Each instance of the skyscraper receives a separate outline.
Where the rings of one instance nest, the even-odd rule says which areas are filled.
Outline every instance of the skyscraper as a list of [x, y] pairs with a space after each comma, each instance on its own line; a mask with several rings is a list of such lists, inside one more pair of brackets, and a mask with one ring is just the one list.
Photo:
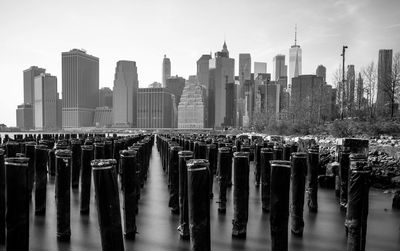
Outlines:
[[35, 99], [34, 98], [34, 78], [42, 73], [45, 73], [46, 69], [40, 68], [36, 66], [31, 66], [31, 67], [23, 71], [24, 87], [24, 103], [33, 105]]
[[117, 63], [114, 80], [113, 95], [113, 122], [114, 126], [121, 127], [136, 127], [137, 123], [137, 102], [138, 82], [138, 78], [136, 62], [132, 61], [118, 61]]
[[240, 54], [239, 55], [239, 65], [238, 74], [241, 85], [243, 85], [246, 80], [250, 80], [251, 74], [251, 55], [248, 53], [242, 53]]
[[197, 60], [197, 78], [200, 84], [201, 85], [205, 86], [205, 87], [208, 93], [209, 83], [209, 61], [212, 57], [210, 56], [212, 55], [204, 54]]
[[206, 126], [207, 112], [207, 103], [205, 87], [201, 85], [197, 84], [188, 83], [185, 87], [182, 93], [181, 99], [178, 108], [178, 128], [203, 128]]
[[326, 67], [322, 66], [324, 65], [319, 65], [316, 70], [316, 75], [317, 77], [321, 77], [323, 78], [323, 82], [326, 82]]
[[162, 65], [162, 86], [165, 87], [166, 85], [166, 81], [171, 75], [171, 64], [170, 59], [165, 56], [167, 55], [164, 55], [164, 57]]
[[355, 104], [356, 104], [356, 108], [357, 110], [361, 110], [363, 106], [363, 99], [364, 91], [363, 80], [360, 72], [357, 80]]
[[172, 128], [176, 127], [177, 123], [177, 108], [175, 104], [175, 99], [174, 95], [169, 92], [164, 88], [138, 88], [137, 128]]
[[36, 77], [34, 81], [35, 100], [34, 104], [35, 122], [35, 129], [44, 130], [49, 130], [57, 128], [57, 78], [49, 74], [43, 73]]
[[392, 49], [383, 49], [379, 50], [378, 69], [378, 75], [377, 98], [377, 110], [383, 112], [388, 112], [388, 109], [391, 102], [390, 97], [391, 92], [390, 90], [390, 86], [392, 67]]
[[[226, 88], [228, 83], [234, 83], [234, 74], [235, 60], [229, 57], [229, 52], [226, 43], [224, 43], [222, 51], [215, 53], [215, 58], [210, 59], [210, 80], [214, 83], [210, 83], [210, 91], [213, 87], [214, 94], [213, 92], [214, 97], [211, 101], [210, 108], [212, 109], [214, 106], [215, 113], [213, 118], [210, 120], [215, 122], [213, 126], [218, 127], [223, 126], [225, 120], [226, 112]], [[216, 70], [211, 74], [212, 69]], [[212, 76], [213, 80], [211, 80]]]
[[354, 107], [355, 87], [355, 72], [354, 65], [348, 65], [347, 68], [347, 74], [346, 85], [345, 89], [346, 87], [345, 93], [346, 91], [346, 100], [345, 104], [347, 104], [347, 110], [349, 111], [349, 115], [352, 116], [352, 114]]
[[33, 105], [28, 103], [23, 103], [25, 104], [18, 105], [16, 112], [16, 117], [17, 127], [22, 130], [27, 130], [34, 129], [33, 118]]
[[98, 107], [107, 107], [112, 108], [113, 106], [113, 93], [111, 89], [107, 87], [106, 87], [99, 89], [99, 102]]
[[292, 45], [289, 51], [289, 73], [288, 86], [288, 90], [289, 94], [291, 94], [292, 82], [292, 78], [296, 77], [302, 74], [302, 50], [298, 44], [297, 46], [297, 27], [296, 25], [295, 32], [295, 41], [294, 45]]
[[99, 86], [99, 58], [88, 54], [83, 50], [73, 49], [68, 52], [62, 52], [62, 98], [63, 102], [62, 117], [63, 128], [71, 128], [88, 127], [93, 126], [93, 121], [94, 111], [98, 104]]
[[166, 83], [166, 90], [167, 90], [173, 94], [174, 94], [175, 98], [176, 106], [180, 105], [179, 104], [183, 89], [184, 89], [186, 80], [183, 78], [178, 76], [175, 76], [167, 78]]
[[287, 77], [287, 67], [285, 64], [285, 55], [277, 54], [273, 59], [273, 75], [274, 81], [278, 81], [280, 77]]
[[267, 73], [267, 63], [263, 62], [254, 62], [254, 76], [255, 80], [257, 78], [259, 74], [263, 74]]

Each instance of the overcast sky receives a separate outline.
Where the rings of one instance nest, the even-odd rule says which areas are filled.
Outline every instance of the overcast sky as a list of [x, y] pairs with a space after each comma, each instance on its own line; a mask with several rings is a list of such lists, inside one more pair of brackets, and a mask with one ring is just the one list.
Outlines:
[[327, 82], [331, 83], [332, 73], [340, 66], [342, 45], [349, 45], [346, 64], [354, 64], [357, 72], [372, 60], [377, 61], [379, 49], [392, 49], [396, 52], [400, 50], [400, 0], [298, 0], [294, 1], [246, 0], [115, 0], [111, 1], [89, 0], [0, 0], [0, 6], [0, 122], [12, 126], [16, 125], [16, 105], [23, 103], [23, 70], [35, 65], [45, 68], [50, 73], [58, 77], [58, 90], [61, 91], [61, 52], [76, 48], [83, 48], [90, 54], [100, 58], [100, 87], [112, 87], [116, 62], [120, 60], [132, 60], [137, 62], [140, 87], [146, 87], [154, 81], [161, 82], [161, 66], [164, 53], [171, 59], [172, 74], [187, 77], [196, 73], [196, 61], [201, 55], [220, 50], [225, 38], [231, 57], [235, 58], [235, 71], [237, 76], [238, 53], [251, 53], [252, 61], [268, 62], [268, 72], [272, 72], [272, 59], [277, 54], [285, 54], [287, 58], [289, 49], [294, 42], [294, 25], [298, 25], [298, 43], [303, 49], [303, 74], [313, 74], [318, 64], [327, 66]]

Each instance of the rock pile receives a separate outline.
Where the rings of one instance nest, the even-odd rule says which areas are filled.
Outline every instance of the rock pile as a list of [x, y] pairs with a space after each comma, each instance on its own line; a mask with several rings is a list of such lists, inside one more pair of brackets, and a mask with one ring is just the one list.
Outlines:
[[380, 151], [375, 150], [370, 152], [369, 153], [368, 161], [372, 169], [372, 173], [371, 177], [373, 186], [377, 188], [381, 188], [400, 187], [400, 160], [394, 157], [390, 156], [386, 152]]

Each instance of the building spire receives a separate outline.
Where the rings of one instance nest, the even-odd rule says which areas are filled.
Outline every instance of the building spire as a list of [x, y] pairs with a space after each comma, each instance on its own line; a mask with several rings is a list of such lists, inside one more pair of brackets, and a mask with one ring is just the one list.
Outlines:
[[297, 24], [295, 24], [295, 44], [294, 44], [296, 47], [297, 43]]

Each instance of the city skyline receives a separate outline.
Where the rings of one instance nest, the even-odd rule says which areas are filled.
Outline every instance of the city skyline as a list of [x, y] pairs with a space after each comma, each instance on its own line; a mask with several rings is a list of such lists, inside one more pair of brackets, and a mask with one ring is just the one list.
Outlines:
[[[213, 4], [209, 1], [193, 2], [174, 1], [166, 3], [162, 1], [149, 1], [138, 3], [121, 2], [108, 4], [96, 0], [96, 12], [88, 11], [94, 6], [89, 2], [79, 3], [79, 9], [69, 2], [61, 3], [43, 1], [39, 4], [26, 1], [11, 1], [0, 3], [0, 31], [3, 38], [0, 43], [4, 55], [0, 59], [0, 73], [3, 77], [0, 92], [9, 94], [2, 98], [0, 102], [1, 122], [15, 127], [15, 110], [8, 108], [23, 104], [23, 70], [35, 65], [50, 72], [60, 80], [62, 79], [60, 53], [75, 48], [83, 48], [100, 59], [100, 87], [112, 87], [116, 62], [120, 60], [131, 60], [137, 62], [139, 86], [146, 87], [154, 81], [161, 82], [161, 64], [164, 53], [171, 59], [172, 76], [178, 75], [185, 78], [196, 73], [196, 61], [204, 54], [219, 51], [225, 38], [230, 52], [230, 57], [235, 59], [235, 75], [237, 75], [239, 53], [250, 53], [253, 62], [266, 62], [271, 66], [274, 55], [281, 54], [288, 56], [290, 47], [294, 42], [294, 27], [297, 23], [298, 31], [297, 42], [302, 46], [302, 74], [313, 74], [317, 66], [321, 64], [327, 68], [327, 83], [332, 84], [332, 74], [339, 66], [341, 61], [340, 54], [342, 45], [350, 46], [346, 54], [346, 65], [351, 64], [355, 65], [356, 74], [372, 60], [377, 63], [379, 49], [387, 49], [400, 50], [400, 38], [399, 1], [374, 2], [370, 1], [298, 1], [294, 3], [286, 1], [276, 3], [269, 1], [223, 1]], [[42, 26], [43, 30], [31, 29], [26, 26], [29, 21]], [[224, 11], [224, 19], [217, 18], [219, 13], [227, 8], [231, 11]], [[130, 36], [125, 35], [127, 30], [133, 30], [134, 34]], [[61, 90], [62, 81], [58, 81], [58, 89]], [[122, 12], [118, 15], [109, 15], [118, 11]], [[200, 35], [199, 31], [204, 31], [204, 35]], [[272, 74], [270, 66], [268, 72]]]

